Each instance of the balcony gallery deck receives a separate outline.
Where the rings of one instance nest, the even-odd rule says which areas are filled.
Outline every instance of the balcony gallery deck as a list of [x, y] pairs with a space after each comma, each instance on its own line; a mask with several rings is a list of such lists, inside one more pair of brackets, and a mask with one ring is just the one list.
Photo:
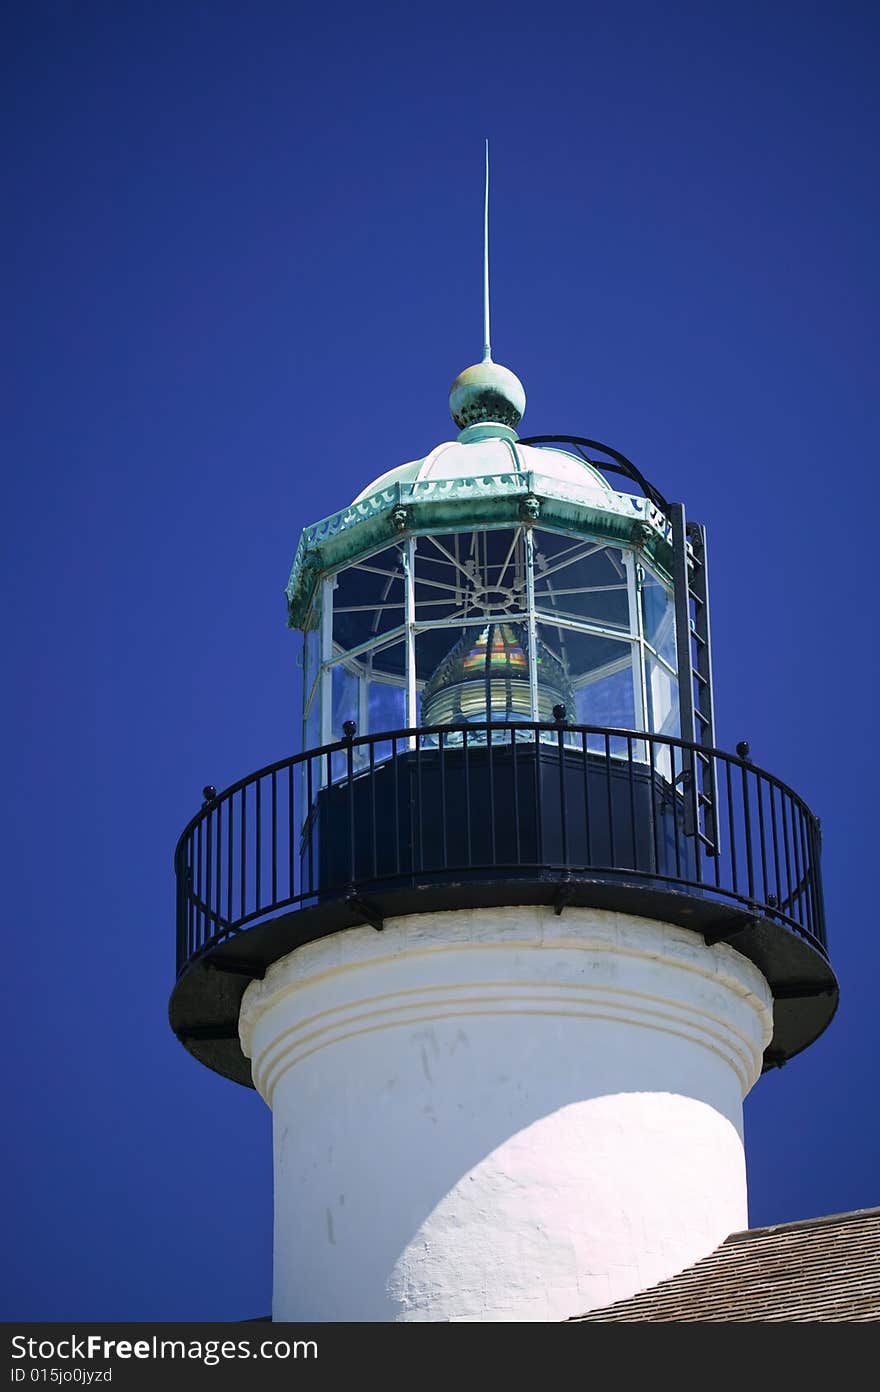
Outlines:
[[[747, 760], [668, 736], [570, 724], [559, 722], [423, 727], [347, 738], [269, 766], [207, 800], [181, 836], [176, 855], [178, 887], [178, 981], [170, 1011], [175, 1031], [191, 1052], [217, 1070], [246, 1083], [250, 1072], [237, 1040], [236, 1006], [249, 980], [294, 947], [361, 922], [380, 928], [385, 918], [418, 910], [419, 904], [455, 908], [527, 903], [551, 904], [560, 915], [567, 906], [620, 907], [692, 928], [711, 942], [727, 940], [765, 972], [776, 1001], [774, 1037], [765, 1054], [765, 1066], [778, 1065], [824, 1030], [837, 1004], [837, 986], [827, 958], [819, 866], [819, 829], [815, 818], [795, 792]], [[714, 840], [706, 835], [693, 768], [698, 749], [720, 793]]]

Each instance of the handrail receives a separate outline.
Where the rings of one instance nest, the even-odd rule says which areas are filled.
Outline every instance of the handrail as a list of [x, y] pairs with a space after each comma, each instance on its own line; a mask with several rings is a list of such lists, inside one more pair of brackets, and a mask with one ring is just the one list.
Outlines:
[[501, 880], [558, 871], [585, 879], [608, 879], [716, 899], [783, 924], [825, 951], [818, 822], [803, 800], [781, 780], [745, 759], [671, 735], [560, 722], [500, 722], [404, 728], [358, 736], [351, 722], [343, 739], [276, 761], [211, 795], [186, 825], [174, 852], [178, 889], [178, 971], [217, 944], [276, 913], [451, 877]]
[[[603, 443], [586, 437], [563, 435], [542, 435], [522, 438], [517, 442], [522, 445], [542, 447], [548, 445], [568, 444], [574, 446], [583, 460], [594, 468], [619, 474], [637, 483], [646, 497], [655, 504], [664, 515], [668, 515], [669, 504], [657, 488], [651, 484], [631, 461], [617, 450]], [[586, 454], [587, 449], [600, 451], [608, 456], [609, 460], [594, 460]]]

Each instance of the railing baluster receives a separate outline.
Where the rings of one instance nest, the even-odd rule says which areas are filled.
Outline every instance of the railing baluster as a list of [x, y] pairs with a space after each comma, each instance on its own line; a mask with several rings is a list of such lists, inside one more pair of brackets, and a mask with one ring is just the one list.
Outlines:
[[754, 901], [755, 895], [753, 854], [751, 828], [750, 798], [747, 768], [744, 763], [741, 767], [741, 776], [746, 857], [748, 884], [748, 898], [750, 903]]
[[194, 843], [193, 836], [191, 832], [187, 839], [186, 886], [188, 906], [187, 927], [187, 958], [191, 957], [196, 950], [195, 935], [195, 907], [193, 889], [193, 859]]
[[714, 844], [714, 852], [711, 858], [713, 865], [714, 882], [717, 889], [721, 889], [722, 877], [722, 860], [720, 836], [719, 786], [717, 765], [718, 761], [715, 753], [710, 753], [711, 766], [708, 773], [713, 799], [711, 812]]
[[810, 823], [811, 844], [813, 852], [812, 864], [817, 906], [816, 929], [816, 936], [823, 948], [827, 950], [827, 941], [824, 911], [824, 903], [821, 868], [821, 831], [818, 821], [811, 816]]
[[631, 734], [627, 736], [628, 791], [629, 795], [630, 827], [632, 860], [631, 869], [638, 870], [638, 858], [634, 781], [633, 754], [633, 742]]
[[729, 759], [725, 759], [726, 791], [726, 796], [728, 811], [728, 840], [730, 848], [731, 872], [731, 888], [734, 895], [738, 894], [739, 889], [738, 878], [736, 832], [732, 786], [731, 764]]
[[217, 823], [216, 838], [215, 882], [214, 903], [216, 917], [214, 931], [219, 933], [221, 926], [220, 921], [222, 917], [222, 851], [223, 847], [222, 834], [222, 800], [218, 798], [216, 806], [216, 819]]
[[520, 826], [519, 783], [517, 748], [518, 744], [517, 737], [517, 726], [511, 730], [511, 763], [513, 787], [514, 832], [515, 854], [515, 864], [519, 866], [522, 858]]
[[[319, 802], [320, 800], [320, 792], [326, 789], [327, 807], [330, 807], [330, 799], [333, 794], [332, 765], [332, 755], [328, 751], [325, 756], [325, 776], [323, 787], [319, 789]], [[325, 829], [317, 822], [320, 840], [319, 845], [319, 878], [320, 880], [321, 847], [325, 840], [326, 834]], [[330, 859], [330, 847], [323, 857], [327, 864], [332, 863]], [[328, 888], [341, 889], [339, 884], [328, 886]], [[320, 781], [320, 763], [319, 765], [319, 785]]]
[[557, 732], [557, 756], [559, 787], [562, 850], [562, 864], [567, 868], [569, 859], [568, 850], [567, 805], [566, 799], [563, 730], [561, 722]]
[[680, 822], [679, 811], [678, 776], [676, 772], [676, 746], [670, 744], [671, 802], [671, 807], [674, 835], [674, 854], [677, 880], [681, 878]]
[[176, 849], [174, 860], [175, 886], [175, 959], [176, 973], [179, 975], [185, 955], [186, 944], [185, 939], [185, 894], [186, 884], [185, 877], [181, 870], [181, 861], [180, 844]]
[[766, 905], [768, 898], [768, 883], [767, 852], [765, 828], [765, 818], [763, 802], [763, 780], [757, 775], [755, 780], [759, 825], [759, 837], [762, 883], [762, 897], [761, 902]]
[[294, 768], [300, 766], [291, 761], [288, 765], [288, 870], [288, 898], [291, 902], [294, 897], [294, 872], [295, 854], [294, 831], [294, 811], [295, 807], [294, 786]]
[[375, 741], [369, 740], [369, 762], [371, 801], [371, 837], [372, 859], [372, 878], [376, 880], [378, 876], [377, 837], [376, 786], [375, 769]]
[[486, 731], [487, 741], [487, 769], [489, 800], [490, 848], [490, 865], [495, 867], [497, 863], [496, 831], [495, 788], [494, 763], [493, 727], [489, 724]]
[[306, 798], [308, 807], [306, 826], [307, 835], [308, 895], [313, 894], [315, 889], [314, 866], [314, 840], [316, 824], [314, 798], [313, 760], [311, 754], [306, 758]]
[[418, 808], [417, 826], [418, 830], [418, 850], [417, 867], [419, 872], [424, 872], [424, 834], [423, 811], [424, 800], [423, 795], [423, 742], [418, 732], [415, 737], [416, 771], [416, 789]]
[[246, 890], [247, 874], [246, 856], [247, 838], [246, 801], [247, 785], [241, 787], [240, 820], [240, 919], [244, 919], [246, 915]]
[[[825, 946], [818, 823], [791, 790], [742, 759], [695, 747], [694, 742], [642, 732], [555, 723], [512, 723], [414, 729], [360, 737], [362, 781], [355, 777], [354, 737], [270, 766], [206, 802], [179, 841], [175, 854], [177, 968], [262, 915], [317, 893], [328, 900], [372, 873], [372, 880], [462, 868], [460, 848], [464, 841], [466, 867], [487, 872], [504, 864], [557, 867], [595, 866], [707, 890], [744, 905], [758, 904]], [[717, 817], [727, 799], [726, 856], [709, 856], [698, 819], [702, 804], [698, 769], [718, 787]], [[583, 812], [571, 808], [567, 741], [574, 762], [580, 740]], [[297, 802], [296, 777], [308, 811], [302, 830], [299, 867], [294, 831]], [[552, 814], [552, 847], [545, 834], [544, 794], [558, 796], [559, 834]], [[556, 762], [557, 791], [545, 786], [543, 754]], [[525, 844], [520, 815], [535, 816], [534, 839]], [[524, 764], [519, 731], [527, 732], [532, 774]], [[535, 780], [533, 800], [520, 787], [521, 771]], [[673, 845], [669, 847], [666, 799], [671, 799]], [[390, 745], [390, 758], [377, 759], [376, 748]], [[605, 756], [591, 754], [590, 739], [597, 741]], [[379, 856], [391, 834], [395, 851]], [[393, 786], [394, 816], [384, 801]], [[595, 835], [601, 829], [604, 842], [597, 856]], [[684, 816], [698, 828], [685, 836]], [[668, 761], [669, 782], [656, 771]], [[636, 751], [646, 750], [644, 773]], [[622, 746], [618, 759], [611, 750], [614, 740]], [[348, 828], [347, 871], [344, 822]], [[691, 759], [699, 751], [705, 766]]]
[[262, 844], [262, 821], [261, 808], [262, 776], [258, 776], [255, 781], [255, 907], [258, 912], [261, 907]]
[[535, 736], [534, 751], [536, 830], [537, 865], [542, 865], [544, 858], [543, 786], [543, 781], [541, 767], [541, 748], [540, 733], [536, 728], [534, 732]]
[[463, 741], [463, 758], [465, 797], [465, 812], [466, 834], [467, 865], [472, 867], [473, 861], [471, 817], [470, 774], [470, 750], [468, 738], [468, 728], [465, 724], [462, 731]]
[[392, 764], [394, 775], [394, 795], [395, 859], [396, 874], [401, 875], [401, 865], [400, 844], [401, 840], [400, 829], [400, 802], [399, 779], [399, 762], [397, 736], [392, 738]]
[[792, 910], [793, 906], [793, 895], [795, 887], [792, 882], [791, 863], [789, 840], [787, 807], [788, 799], [788, 794], [781, 794], [781, 804], [783, 828], [783, 837], [784, 857], [786, 869], [786, 892], [782, 902], [786, 907], [785, 911], [790, 918], [794, 917]]
[[271, 777], [271, 889], [272, 905], [277, 904], [278, 895], [277, 890], [277, 781], [276, 770], [273, 769]]
[[774, 785], [770, 784], [769, 790], [771, 821], [772, 847], [772, 855], [774, 870], [774, 895], [777, 907], [781, 904], [783, 899], [781, 885], [778, 837], [778, 829], [776, 807], [777, 791]]
[[799, 847], [797, 822], [798, 818], [798, 807], [792, 800], [791, 809], [791, 823], [792, 845], [795, 873], [796, 896], [798, 905], [798, 913], [791, 916], [796, 917], [798, 922], [803, 926], [805, 915], [805, 907]]
[[609, 841], [610, 856], [609, 865], [614, 868], [616, 861], [614, 819], [611, 772], [610, 738], [607, 731], [604, 736], [606, 783]]
[[581, 731], [582, 766], [583, 776], [583, 791], [585, 826], [585, 844], [586, 866], [592, 867], [592, 850], [590, 816], [591, 799], [589, 791], [589, 757], [586, 731]]
[[354, 792], [354, 764], [352, 739], [347, 741], [346, 759], [348, 817], [349, 847], [349, 884], [353, 887], [357, 882], [356, 865], [355, 821]]
[[441, 868], [446, 868], [448, 864], [447, 798], [446, 791], [446, 764], [444, 734], [443, 730], [439, 731], [438, 752], [440, 792], [441, 857]]
[[414, 873], [416, 862], [416, 842], [414, 796], [414, 773], [412, 761], [412, 753], [414, 746], [413, 739], [411, 735], [407, 741], [407, 751], [405, 755], [406, 788], [408, 821], [408, 832], [409, 860], [407, 872], [411, 877]]
[[692, 749], [687, 765], [687, 773], [684, 781], [686, 785], [684, 789], [685, 797], [690, 797], [693, 827], [694, 865], [693, 875], [688, 874], [688, 879], [695, 879], [698, 883], [702, 883], [702, 846], [701, 839], [699, 793], [698, 768], [699, 760], [696, 754]]
[[202, 852], [203, 840], [203, 820], [199, 820], [197, 831], [196, 858], [196, 885], [197, 917], [196, 925], [197, 935], [197, 948], [201, 947], [205, 936], [204, 902], [202, 888], [202, 874], [203, 856]]
[[213, 852], [214, 830], [214, 808], [212, 804], [208, 809], [205, 818], [206, 846], [204, 895], [206, 941], [211, 939], [216, 931], [213, 919], [213, 911], [212, 900], [214, 880], [214, 859]]
[[227, 816], [227, 840], [226, 913], [227, 923], [231, 926], [233, 913], [233, 872], [234, 852], [234, 817], [235, 793], [228, 797]]
[[649, 763], [649, 797], [651, 816], [651, 833], [653, 853], [653, 861], [652, 872], [659, 877], [662, 873], [657, 823], [657, 805], [659, 797], [662, 796], [662, 786], [658, 789], [658, 779], [662, 779], [662, 775], [656, 770], [657, 759], [655, 747], [656, 742], [653, 737], [647, 736], [646, 741]]
[[803, 809], [798, 807], [798, 816], [804, 880], [806, 887], [804, 899], [805, 903], [806, 926], [811, 935], [814, 934], [813, 878], [811, 871], [811, 865], [807, 848], [807, 832], [806, 819]]

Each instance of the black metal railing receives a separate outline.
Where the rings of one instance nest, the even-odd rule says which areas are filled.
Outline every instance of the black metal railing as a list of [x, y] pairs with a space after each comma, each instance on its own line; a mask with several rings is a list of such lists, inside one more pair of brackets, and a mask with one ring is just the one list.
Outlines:
[[238, 932], [283, 912], [397, 889], [455, 882], [557, 877], [636, 884], [725, 902], [785, 926], [826, 951], [818, 822], [797, 793], [746, 759], [701, 747], [669, 736], [583, 725], [506, 723], [417, 728], [357, 737], [350, 723], [347, 739], [276, 762], [218, 793], [206, 788], [206, 802], [184, 830], [176, 848], [178, 970]]
[[601, 442], [586, 437], [566, 435], [546, 435], [520, 438], [519, 444], [527, 446], [551, 446], [567, 445], [586, 463], [604, 473], [611, 472], [636, 483], [644, 495], [652, 501], [666, 516], [669, 512], [669, 504], [657, 488], [652, 485], [629, 459], [617, 450]]

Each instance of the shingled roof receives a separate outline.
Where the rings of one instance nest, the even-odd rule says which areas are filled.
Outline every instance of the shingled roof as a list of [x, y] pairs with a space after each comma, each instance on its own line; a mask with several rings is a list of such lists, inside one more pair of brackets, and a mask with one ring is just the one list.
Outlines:
[[630, 1298], [574, 1318], [578, 1322], [673, 1322], [814, 1321], [825, 1322], [880, 1321], [880, 1207], [737, 1232], [707, 1257], [673, 1277], [655, 1285]]

